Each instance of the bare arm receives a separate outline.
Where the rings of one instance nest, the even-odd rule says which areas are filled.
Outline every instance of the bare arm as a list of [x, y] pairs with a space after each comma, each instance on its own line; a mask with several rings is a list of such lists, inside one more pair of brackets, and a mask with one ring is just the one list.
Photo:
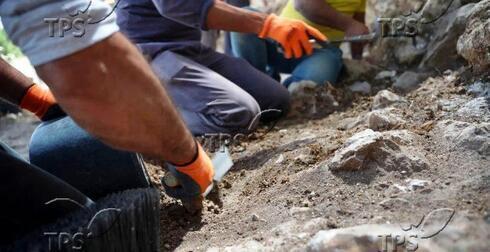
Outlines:
[[351, 25], [356, 21], [350, 17], [344, 14], [339, 12], [334, 9], [323, 0], [294, 0], [294, 5], [295, 9], [301, 13], [305, 17], [309, 20], [315, 23], [326, 26], [334, 28], [338, 30], [344, 31], [348, 30]]
[[223, 1], [215, 1], [214, 5], [210, 9], [207, 18], [207, 22], [206, 24], [209, 29], [216, 29], [246, 33], [253, 33], [258, 34], [261, 30], [267, 17], [267, 14], [255, 12], [232, 6]]
[[185, 126], [164, 89], [146, 61], [132, 44], [118, 32], [108, 38], [74, 54], [36, 67], [40, 77], [48, 83], [57, 100], [62, 107], [80, 126], [115, 148], [133, 151], [163, 159], [176, 164], [188, 163], [195, 155], [195, 143], [192, 136]]
[[0, 83], [1, 81], [0, 90], [0, 96], [10, 102], [16, 105], [19, 105], [27, 89], [33, 84], [32, 80], [27, 77], [9, 64], [9, 63], [4, 60], [0, 58]]
[[[363, 43], [351, 43], [351, 54], [353, 59], [362, 59], [362, 57], [364, 45]], [[355, 13], [353, 18], [357, 21], [363, 24], [365, 23], [365, 13], [362, 13], [359, 12]]]

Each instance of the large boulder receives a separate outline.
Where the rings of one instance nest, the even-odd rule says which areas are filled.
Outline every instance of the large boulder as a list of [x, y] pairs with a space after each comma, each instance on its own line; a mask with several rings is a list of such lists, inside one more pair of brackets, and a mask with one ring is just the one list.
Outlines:
[[445, 145], [451, 150], [459, 152], [466, 152], [471, 151], [476, 152], [483, 156], [487, 156], [490, 155], [490, 123], [484, 123], [476, 124], [458, 121], [447, 120], [439, 122], [436, 126], [436, 130], [442, 137], [444, 145]]
[[483, 0], [474, 6], [472, 13], [469, 17], [464, 34], [459, 39], [457, 45], [457, 51], [462, 56], [473, 66], [476, 71], [487, 72], [490, 70], [490, 0]]
[[[422, 170], [428, 167], [427, 163], [422, 159], [408, 151], [399, 144], [403, 141], [408, 141], [406, 134], [401, 134], [395, 131], [382, 133], [369, 129], [356, 134], [347, 140], [343, 147], [336, 151], [334, 156], [328, 164], [328, 168], [333, 171], [352, 171], [373, 168], [380, 168], [387, 171], [403, 171], [409, 173]], [[400, 142], [399, 138], [403, 138]]]
[[457, 46], [458, 39], [463, 33], [465, 31], [467, 20], [473, 10], [475, 4], [468, 4], [454, 11], [448, 13], [435, 23], [433, 25], [425, 26], [428, 34], [433, 34], [430, 38], [430, 42], [427, 48], [427, 52], [422, 60], [420, 64], [420, 68], [425, 69], [436, 69], [440, 70], [451, 69], [455, 69], [464, 64], [464, 60], [458, 55]]
[[372, 27], [379, 26], [374, 17], [393, 18], [399, 18], [405, 20], [412, 18], [418, 20], [418, 33], [415, 38], [407, 37], [390, 37], [382, 38], [371, 47], [371, 56], [379, 65], [390, 66], [397, 65], [401, 67], [416, 67], [429, 70], [436, 70], [455, 69], [463, 65], [465, 61], [457, 52], [456, 47], [458, 39], [465, 30], [468, 18], [473, 13], [474, 1], [456, 0], [449, 1], [443, 0], [424, 0], [408, 1], [396, 0], [380, 1], [370, 0], [369, 2], [371, 7], [368, 11], [369, 21]]
[[[472, 220], [458, 216], [454, 217], [454, 210], [447, 208], [442, 208], [434, 211], [428, 214], [421, 224], [416, 226], [391, 224], [377, 225], [372, 224], [356, 226], [347, 228], [324, 230], [320, 231], [312, 238], [308, 244], [307, 251], [314, 252], [333, 251], [356, 252], [395, 251], [413, 251], [428, 252], [457, 251], [486, 251], [488, 247], [489, 224], [483, 220]], [[470, 232], [470, 230], [475, 231], [473, 235], [469, 236], [464, 234]]]

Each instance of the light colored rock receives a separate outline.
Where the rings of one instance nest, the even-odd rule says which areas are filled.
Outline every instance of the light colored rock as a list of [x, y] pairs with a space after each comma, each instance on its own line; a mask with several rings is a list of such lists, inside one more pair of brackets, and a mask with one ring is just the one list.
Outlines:
[[320, 117], [325, 116], [332, 113], [338, 108], [339, 104], [336, 100], [332, 93], [333, 86], [328, 85], [324, 85], [320, 86], [315, 83], [311, 81], [302, 81], [293, 83], [289, 86], [289, 90], [291, 94], [291, 105], [290, 107], [291, 115], [298, 114], [302, 116], [315, 117]]
[[398, 125], [401, 125], [405, 123], [405, 121], [397, 116], [393, 113], [393, 109], [387, 108], [386, 109], [382, 109], [376, 110], [373, 111], [368, 113], [367, 118], [368, 127], [373, 130], [380, 131], [385, 130], [389, 130]]
[[490, 122], [490, 98], [480, 97], [468, 102], [456, 111], [456, 116], [466, 121], [475, 121]]
[[398, 73], [394, 70], [392, 71], [382, 71], [377, 74], [375, 78], [376, 80], [380, 80], [389, 78], [390, 79], [394, 79], [395, 76], [396, 78], [396, 73]]
[[408, 189], [412, 191], [416, 191], [415, 190], [424, 188], [430, 184], [430, 181], [417, 179], [407, 179], [406, 181], [408, 184]]
[[340, 121], [339, 124], [338, 128], [342, 130], [347, 130], [352, 129], [356, 127], [365, 123], [367, 118], [366, 115], [361, 115], [357, 117], [347, 118], [346, 118]]
[[371, 86], [368, 82], [364, 81], [360, 82], [360, 81], [355, 82], [355, 83], [348, 87], [353, 93], [360, 93], [365, 95], [369, 95], [371, 92]]
[[474, 4], [467, 4], [456, 10], [450, 11], [439, 19], [436, 23], [426, 26], [426, 30], [431, 32], [428, 34], [433, 34], [427, 48], [427, 52], [422, 60], [420, 64], [420, 68], [425, 69], [454, 69], [464, 64], [464, 62], [457, 52], [456, 46], [459, 38], [463, 33], [465, 29], [467, 20], [472, 12]]
[[288, 90], [291, 93], [289, 94], [294, 94], [299, 96], [308, 91], [309, 90], [313, 89], [318, 86], [318, 84], [312, 81], [302, 81], [298, 82], [294, 82], [289, 85]]
[[480, 71], [483, 73], [490, 71], [490, 0], [481, 1], [473, 7], [472, 13], [468, 18], [468, 20], [464, 34], [460, 37], [457, 43], [457, 52], [462, 56], [473, 66], [475, 70]]
[[439, 122], [436, 126], [437, 130], [442, 134], [446, 144], [453, 149], [461, 152], [471, 150], [476, 151], [482, 155], [486, 156], [490, 155], [490, 123], [473, 124], [465, 122], [448, 120]]
[[[397, 225], [399, 224], [385, 224], [377, 225], [371, 224], [339, 229], [324, 230], [320, 231], [309, 241], [307, 250], [313, 252], [335, 251], [350, 252], [402, 251], [433, 252], [460, 251], [486, 251], [488, 244], [488, 238], [490, 234], [490, 225], [483, 220], [471, 220], [460, 217], [454, 217], [454, 210], [450, 209], [439, 209], [427, 214], [421, 226], [409, 228], [409, 224]], [[398, 245], [391, 239], [387, 239], [387, 236], [398, 237]], [[469, 236], [465, 235], [472, 230], [474, 235]], [[465, 241], [455, 243], [453, 241]]]
[[336, 151], [334, 156], [328, 164], [328, 168], [333, 171], [352, 171], [370, 168], [380, 168], [388, 171], [401, 170], [409, 172], [418, 171], [427, 168], [427, 163], [422, 159], [410, 153], [403, 149], [395, 142], [391, 138], [391, 132], [381, 133], [368, 129], [356, 134], [347, 140], [343, 147]]
[[284, 159], [285, 159], [283, 154], [280, 154], [280, 155], [276, 161], [275, 162], [276, 164], [280, 164], [283, 163]]
[[468, 88], [467, 86], [467, 92], [475, 97], [481, 97], [490, 98], [490, 82], [477, 81], [469, 86]]
[[414, 90], [418, 88], [423, 81], [428, 77], [428, 75], [424, 73], [417, 73], [410, 71], [406, 71], [401, 75], [397, 78], [396, 82], [393, 84], [393, 88], [398, 92], [402, 93], [406, 93]]
[[373, 104], [372, 106], [373, 110], [378, 109], [385, 108], [395, 103], [398, 103], [406, 101], [401, 97], [394, 93], [387, 90], [383, 90], [379, 92], [378, 92], [374, 98], [373, 100]]

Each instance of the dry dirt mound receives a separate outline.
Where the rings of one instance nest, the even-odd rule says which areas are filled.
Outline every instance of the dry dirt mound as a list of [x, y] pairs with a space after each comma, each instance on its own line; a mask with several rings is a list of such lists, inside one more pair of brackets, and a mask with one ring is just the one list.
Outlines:
[[[427, 79], [417, 90], [394, 102], [389, 102], [379, 108], [377, 103], [387, 98], [355, 98], [352, 105], [321, 119], [309, 120], [297, 115], [283, 121], [267, 134], [256, 133], [247, 141], [233, 148], [235, 164], [212, 201], [207, 201], [203, 216], [188, 216], [177, 202], [162, 195], [162, 250], [194, 251], [279, 250], [302, 250], [323, 251], [335, 248], [350, 248], [343, 251], [366, 251], [373, 246], [381, 246], [379, 238], [365, 235], [364, 227], [340, 229], [359, 225], [372, 224], [371, 228], [380, 232], [402, 232], [397, 223], [418, 223], [422, 217], [438, 209], [449, 209], [455, 213], [443, 231], [427, 239], [414, 241], [427, 251], [481, 251], [489, 246], [489, 231], [490, 173], [489, 148], [490, 138], [488, 98], [476, 98], [466, 94], [466, 87], [461, 86], [458, 72], [449, 72], [443, 76]], [[370, 111], [383, 113], [387, 110], [405, 123], [373, 129], [366, 116]], [[377, 95], [394, 98], [391, 93], [384, 91]], [[375, 224], [396, 224], [387, 227]], [[154, 174], [155, 179], [163, 174]]]

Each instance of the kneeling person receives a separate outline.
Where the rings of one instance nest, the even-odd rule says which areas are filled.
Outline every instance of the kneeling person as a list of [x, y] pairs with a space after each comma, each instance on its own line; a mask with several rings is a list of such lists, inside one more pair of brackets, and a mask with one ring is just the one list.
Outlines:
[[[262, 39], [252, 34], [232, 33], [231, 40], [233, 55], [246, 60], [259, 70], [279, 80], [279, 73], [287, 73], [292, 75], [282, 82], [291, 92], [300, 81], [311, 81], [318, 85], [322, 85], [328, 82], [335, 85], [342, 67], [342, 54], [338, 44], [330, 44], [328, 47], [314, 50], [312, 55], [307, 55], [300, 58], [293, 59], [288, 55], [280, 50], [278, 44], [272, 41]], [[303, 21], [316, 28], [332, 41], [339, 40], [346, 36], [355, 36], [369, 33], [368, 29], [364, 24], [365, 0], [290, 0], [282, 12], [281, 17]], [[362, 57], [363, 44], [351, 44], [352, 57], [358, 59]]]
[[[121, 29], [140, 49], [150, 60], [154, 71], [166, 86], [182, 116], [193, 134], [198, 135], [209, 133], [237, 133], [255, 129], [258, 116], [263, 120], [273, 120], [286, 113], [289, 106], [289, 95], [286, 89], [273, 79], [253, 67], [244, 60], [221, 54], [201, 44], [201, 30], [217, 29], [257, 34], [277, 41], [290, 51], [297, 48], [312, 51], [312, 46], [307, 43], [309, 35], [323, 41], [327, 39], [318, 31], [303, 22], [249, 11], [231, 6], [222, 1], [202, 0], [164, 0], [160, 1], [142, 0], [122, 0], [117, 8], [118, 22]], [[276, 113], [260, 113], [267, 110], [276, 110]]]

